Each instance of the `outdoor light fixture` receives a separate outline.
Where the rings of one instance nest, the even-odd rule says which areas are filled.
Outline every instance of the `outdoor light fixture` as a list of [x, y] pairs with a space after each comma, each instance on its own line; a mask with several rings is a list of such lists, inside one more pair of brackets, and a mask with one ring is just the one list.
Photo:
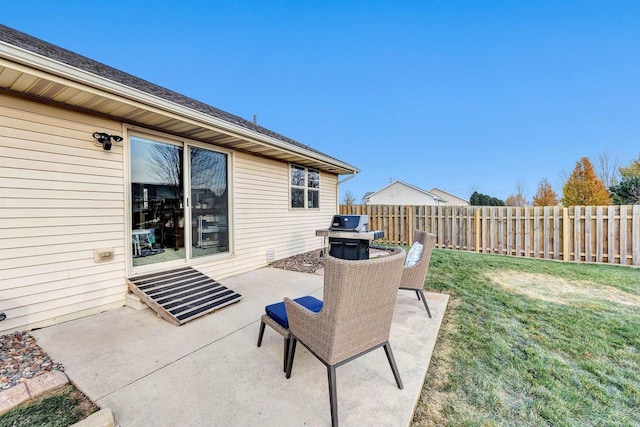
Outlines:
[[102, 132], [94, 132], [92, 136], [102, 145], [104, 150], [110, 150], [112, 146], [112, 141], [120, 142], [124, 139], [117, 135], [110, 135], [106, 133]]

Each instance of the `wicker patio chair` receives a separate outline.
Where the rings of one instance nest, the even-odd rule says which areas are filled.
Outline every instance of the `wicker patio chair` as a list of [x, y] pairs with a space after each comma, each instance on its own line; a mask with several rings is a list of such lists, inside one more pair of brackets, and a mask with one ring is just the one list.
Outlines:
[[389, 336], [393, 312], [402, 273], [402, 268], [406, 254], [399, 246], [388, 256], [369, 260], [353, 261], [338, 259], [328, 255], [325, 266], [323, 308], [316, 314], [288, 298], [284, 299], [291, 335], [287, 365], [286, 377], [290, 379], [295, 353], [296, 343], [300, 342], [327, 367], [332, 425], [338, 426], [336, 379], [336, 368], [372, 350], [383, 346], [398, 387], [404, 388], [389, 343]]
[[436, 235], [415, 229], [414, 234], [414, 243], [419, 242], [422, 246], [422, 252], [418, 262], [410, 266], [405, 266], [403, 269], [401, 282], [399, 288], [405, 290], [412, 290], [416, 292], [418, 300], [422, 300], [429, 317], [432, 318], [424, 293], [424, 284], [432, 252], [436, 242]]

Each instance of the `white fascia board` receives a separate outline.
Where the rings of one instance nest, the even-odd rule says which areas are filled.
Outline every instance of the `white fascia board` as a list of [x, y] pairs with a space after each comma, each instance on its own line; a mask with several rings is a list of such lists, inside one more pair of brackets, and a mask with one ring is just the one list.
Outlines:
[[22, 48], [0, 41], [0, 56], [10, 61], [25, 65], [31, 68], [84, 84], [109, 93], [185, 117], [229, 132], [274, 147], [334, 166], [352, 171], [351, 173], [359, 173], [359, 169], [353, 166], [321, 154], [316, 153], [294, 145], [209, 115], [183, 106], [154, 95], [102, 77]]

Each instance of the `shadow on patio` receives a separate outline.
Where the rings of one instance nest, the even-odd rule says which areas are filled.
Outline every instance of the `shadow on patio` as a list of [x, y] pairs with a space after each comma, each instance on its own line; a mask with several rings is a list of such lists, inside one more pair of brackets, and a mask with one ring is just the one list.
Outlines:
[[[138, 311], [126, 307], [31, 332], [38, 343], [55, 361], [64, 364], [66, 373], [74, 384], [102, 408], [110, 408], [117, 422], [123, 427], [153, 425], [201, 425], [218, 426], [253, 425], [276, 426], [329, 426], [331, 422], [326, 367], [303, 347], [298, 345], [292, 377], [287, 381], [282, 370], [282, 337], [267, 327], [261, 348], [256, 347], [260, 316], [264, 313], [264, 306], [282, 300], [284, 296], [297, 297], [310, 294], [322, 300], [322, 276], [269, 268], [261, 269], [221, 280], [222, 284], [242, 294], [244, 300], [179, 327], [160, 319], [149, 309]], [[338, 368], [337, 383], [340, 424], [344, 426], [378, 425], [383, 426], [409, 426], [418, 399], [448, 300], [447, 294], [426, 293], [433, 318], [428, 317], [423, 305], [412, 292], [399, 291], [389, 340], [404, 384], [404, 390], [398, 390], [383, 349], [376, 350]]]

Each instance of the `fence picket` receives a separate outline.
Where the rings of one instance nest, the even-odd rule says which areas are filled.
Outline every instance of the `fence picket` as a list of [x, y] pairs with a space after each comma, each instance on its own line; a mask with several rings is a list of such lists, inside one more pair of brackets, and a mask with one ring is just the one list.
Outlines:
[[627, 233], [627, 220], [628, 222], [627, 213], [627, 207], [620, 206], [620, 216], [619, 249], [619, 263], [626, 266], [627, 260], [627, 243], [626, 239]]
[[548, 234], [550, 227], [549, 207], [546, 205], [543, 209], [543, 227], [542, 231], [543, 247], [543, 258], [550, 259], [550, 243], [548, 238]]
[[560, 209], [558, 206], [554, 206], [553, 209], [553, 259], [560, 260], [560, 219], [561, 221]]
[[534, 251], [533, 258], [540, 258], [540, 225], [539, 227], [540, 221], [540, 207], [537, 206], [533, 208], [533, 253]]
[[604, 249], [603, 251], [604, 239], [602, 238], [604, 229], [603, 222], [604, 222], [603, 207], [598, 205], [596, 208], [596, 237], [595, 241], [596, 245], [596, 262], [603, 263], [603, 255]]

